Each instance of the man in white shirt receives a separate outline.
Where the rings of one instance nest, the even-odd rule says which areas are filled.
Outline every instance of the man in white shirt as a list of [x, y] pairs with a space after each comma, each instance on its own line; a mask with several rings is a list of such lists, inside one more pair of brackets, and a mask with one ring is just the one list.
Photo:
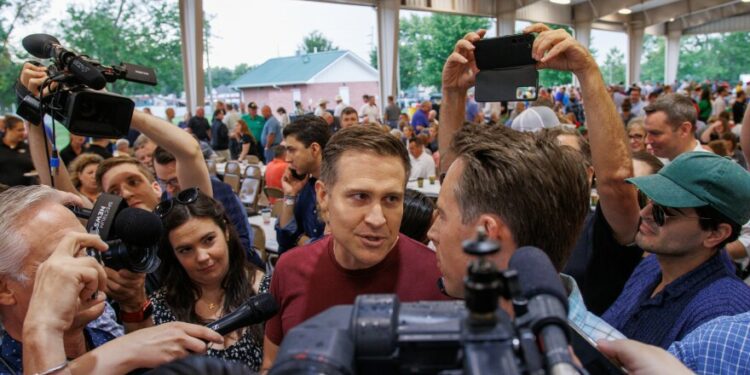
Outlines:
[[436, 168], [434, 160], [431, 155], [427, 154], [424, 150], [424, 146], [421, 140], [417, 137], [413, 137], [409, 140], [408, 147], [411, 165], [411, 170], [409, 179], [412, 180], [419, 178], [428, 178], [431, 176], [435, 176], [436, 172]]
[[717, 116], [721, 113], [725, 111], [727, 106], [724, 98], [728, 95], [728, 89], [724, 86], [719, 86], [717, 89], [717, 94], [716, 98], [712, 104], [712, 116]]
[[343, 103], [343, 98], [339, 95], [338, 94], [335, 98], [336, 106], [334, 110], [334, 117], [340, 117], [343, 109], [346, 108], [346, 104]]
[[241, 117], [240, 113], [237, 110], [238, 107], [237, 104], [228, 103], [227, 105], [228, 111], [224, 118], [223, 122], [227, 125], [228, 130], [230, 134], [233, 130], [237, 122]]
[[368, 102], [362, 106], [359, 112], [363, 119], [364, 124], [368, 122], [380, 123], [380, 111], [378, 107], [375, 102], [375, 96], [371, 94], [368, 98]]

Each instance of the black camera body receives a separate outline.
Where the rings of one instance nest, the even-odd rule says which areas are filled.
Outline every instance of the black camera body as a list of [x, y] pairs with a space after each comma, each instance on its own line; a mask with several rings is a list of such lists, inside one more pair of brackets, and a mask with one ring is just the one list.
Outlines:
[[40, 124], [45, 114], [51, 115], [73, 134], [102, 138], [120, 138], [127, 135], [130, 125], [135, 104], [131, 99], [120, 95], [99, 91], [109, 82], [113, 82], [119, 79], [150, 85], [157, 85], [155, 73], [152, 69], [136, 65], [123, 63], [118, 66], [105, 66], [94, 60], [63, 48], [54, 37], [44, 34], [32, 34], [23, 39], [24, 49], [37, 58], [51, 58], [53, 62], [47, 69], [49, 78], [47, 88], [53, 81], [59, 85], [47, 95], [40, 98], [33, 96], [20, 82], [15, 86], [18, 99], [18, 107], [17, 114], [33, 124]]

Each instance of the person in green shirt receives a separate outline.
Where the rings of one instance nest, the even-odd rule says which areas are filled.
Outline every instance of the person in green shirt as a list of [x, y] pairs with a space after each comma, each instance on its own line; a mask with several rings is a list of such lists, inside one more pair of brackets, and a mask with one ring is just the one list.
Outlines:
[[254, 102], [250, 102], [248, 105], [249, 114], [242, 115], [242, 119], [247, 123], [249, 129], [253, 136], [256, 140], [260, 139], [263, 128], [266, 121], [264, 117], [258, 114], [258, 105]]

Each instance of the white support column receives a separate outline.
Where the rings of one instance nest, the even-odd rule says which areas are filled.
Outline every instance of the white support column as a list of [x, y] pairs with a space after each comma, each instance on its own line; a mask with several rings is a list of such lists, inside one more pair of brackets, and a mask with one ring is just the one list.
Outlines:
[[664, 84], [673, 84], [676, 82], [679, 62], [679, 57], [680, 41], [682, 32], [679, 30], [668, 31], [665, 52], [665, 61]]
[[[575, 39], [588, 49], [590, 46], [590, 39], [592, 27], [592, 22], [588, 21], [580, 21], [574, 23], [574, 33]], [[573, 75], [573, 86], [580, 86], [580, 83], [575, 75]]]
[[381, 109], [385, 107], [389, 94], [398, 98], [399, 82], [398, 47], [399, 25], [399, 18], [400, 0], [379, 0], [376, 8], [377, 14], [378, 36], [378, 66], [380, 82], [379, 86], [380, 90], [379, 104]]
[[627, 26], [628, 40], [628, 53], [627, 76], [627, 80], [626, 84], [629, 85], [640, 81], [641, 68], [640, 63], [642, 54], [644, 34], [644, 26], [639, 23], [632, 23]]
[[186, 95], [186, 103], [188, 111], [193, 114], [199, 106], [203, 106], [204, 100], [203, 49], [203, 15], [202, 0], [179, 0], [180, 14], [181, 40], [181, 48], [183, 59], [183, 67], [184, 87]]
[[574, 26], [575, 39], [588, 49], [590, 46], [590, 40], [592, 27], [592, 23], [588, 21], [581, 22], [576, 22]]
[[515, 9], [510, 11], [498, 12], [496, 19], [497, 26], [496, 29], [496, 36], [500, 36], [509, 35], [515, 34], [515, 30], [516, 14]]

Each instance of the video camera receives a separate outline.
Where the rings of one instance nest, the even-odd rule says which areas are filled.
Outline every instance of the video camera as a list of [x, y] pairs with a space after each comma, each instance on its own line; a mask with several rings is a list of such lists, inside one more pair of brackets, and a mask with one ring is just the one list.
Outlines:
[[154, 214], [148, 211], [136, 208], [130, 208], [121, 197], [112, 194], [102, 193], [95, 203], [92, 210], [85, 209], [78, 207], [70, 207], [71, 211], [78, 217], [87, 220], [86, 228], [89, 233], [97, 234], [109, 245], [109, 249], [103, 252], [92, 249], [87, 250], [89, 255], [94, 257], [103, 265], [115, 270], [126, 269], [132, 272], [141, 273], [150, 273], [156, 270], [160, 264], [160, 260], [158, 256], [158, 244], [163, 228], [160, 219]]
[[54, 82], [59, 84], [48, 96], [35, 97], [19, 81], [16, 85], [16, 92], [19, 102], [17, 114], [33, 124], [40, 124], [44, 115], [48, 114], [61, 123], [73, 134], [98, 138], [122, 138], [128, 133], [135, 103], [129, 98], [111, 93], [96, 91], [104, 88], [107, 82], [113, 82], [119, 79], [150, 85], [157, 84], [154, 70], [146, 67], [124, 63], [117, 66], [107, 66], [84, 55], [80, 55], [61, 46], [57, 39], [47, 34], [33, 34], [23, 38], [22, 45], [32, 55], [41, 59], [52, 59], [52, 63], [47, 69], [49, 78], [40, 90], [40, 94]]
[[[501, 272], [485, 257], [499, 251], [499, 244], [489, 241], [481, 230], [477, 240], [463, 242], [464, 252], [477, 257], [468, 267], [468, 274], [464, 282], [466, 301], [400, 303], [395, 295], [360, 295], [353, 305], [333, 307], [299, 325], [288, 332], [279, 349], [276, 361], [269, 373], [273, 375], [286, 374], [362, 374], [405, 373], [454, 374], [579, 374], [583, 371], [573, 363], [569, 348], [571, 336], [567, 320], [567, 296], [558, 274], [545, 254], [537, 248], [523, 247], [515, 251], [507, 270]], [[623, 373], [613, 365], [606, 367], [586, 360], [582, 364], [596, 373], [617, 374]], [[500, 297], [512, 301], [515, 320], [497, 306]]]

